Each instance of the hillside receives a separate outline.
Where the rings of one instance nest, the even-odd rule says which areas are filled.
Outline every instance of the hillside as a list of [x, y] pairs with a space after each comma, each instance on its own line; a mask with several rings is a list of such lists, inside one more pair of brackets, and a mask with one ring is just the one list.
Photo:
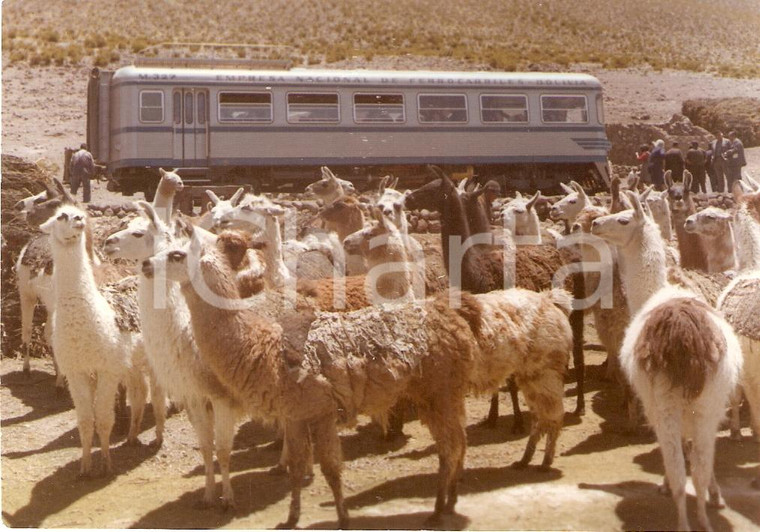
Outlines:
[[658, 0], [559, 0], [540, 2], [529, 0], [398, 0], [390, 2], [341, 0], [303, 0], [296, 5], [288, 0], [253, 2], [244, 0], [148, 1], [91, 0], [74, 3], [63, 0], [6, 0], [2, 5], [3, 47], [6, 60], [35, 64], [117, 63], [151, 44], [166, 42], [265, 43], [291, 45], [297, 62], [313, 64], [338, 61], [352, 56], [399, 55], [407, 54], [452, 57], [502, 70], [524, 69], [535, 62], [563, 66], [579, 62], [594, 62], [608, 68], [645, 65], [653, 67], [712, 72], [735, 77], [760, 76], [760, 4], [755, 0], [671, 0], [665, 3]]

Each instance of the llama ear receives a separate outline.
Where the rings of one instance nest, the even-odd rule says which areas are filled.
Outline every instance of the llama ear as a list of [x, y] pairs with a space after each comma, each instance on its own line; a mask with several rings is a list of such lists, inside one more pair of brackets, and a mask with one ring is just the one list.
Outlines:
[[638, 188], [641, 178], [640, 174], [636, 174], [633, 180], [629, 182], [628, 187], [630, 190], [634, 190], [634, 191], [638, 190]]
[[166, 176], [168, 172], [167, 172], [162, 168], [159, 167], [159, 173], [161, 177], [162, 178]]
[[151, 204], [147, 202], [139, 199], [136, 203], [142, 210], [146, 217], [151, 223], [154, 227], [159, 228], [158, 218], [157, 214], [154, 208]]
[[218, 204], [220, 202], [220, 198], [211, 190], [207, 189], [205, 192], [214, 205]]
[[427, 168], [429, 172], [430, 173], [436, 178], [444, 179], [448, 179], [448, 177], [443, 171], [441, 168], [435, 165], [427, 165]]
[[645, 213], [641, 203], [637, 194], [631, 191], [625, 191], [625, 195], [627, 196], [631, 203], [634, 211], [634, 216], [638, 219], [644, 219]]
[[520, 192], [521, 191], [515, 191], [515, 199], [522, 199], [523, 196], [522, 195]]
[[575, 192], [575, 190], [574, 189], [563, 182], [559, 182], [560, 186], [566, 194], [571, 194]]
[[528, 211], [530, 211], [535, 205], [541, 194], [541, 190], [538, 190], [531, 199], [527, 202], [526, 206]]
[[399, 181], [399, 177], [394, 177], [389, 188], [396, 190]]
[[742, 176], [743, 181], [754, 191], [760, 191], [760, 182], [757, 181], [745, 171]]
[[72, 205], [76, 205], [76, 201], [69, 193], [65, 188], [61, 181], [56, 178], [52, 178], [59, 195], [63, 197], [63, 202]]
[[734, 199], [737, 203], [741, 202], [746, 193], [751, 192], [747, 190], [747, 186], [741, 181], [738, 180], [733, 183], [732, 192]]
[[234, 208], [242, 197], [244, 192], [244, 188], [241, 187], [237, 189], [237, 190], [230, 199], [230, 203]]
[[60, 194], [55, 184], [50, 184], [46, 178], [42, 183], [45, 189], [47, 197], [47, 201], [58, 197]]
[[653, 191], [655, 186], [651, 185], [649, 185], [639, 197], [640, 203], [645, 203], [647, 199]]
[[464, 192], [466, 191], [467, 183], [467, 179], [462, 179], [457, 185], [457, 190], [460, 192]]
[[571, 181], [571, 183], [570, 183], [573, 188], [578, 194], [579, 198], [583, 198], [588, 201], [588, 198], [585, 192], [585, 191], [581, 185], [575, 181]]
[[672, 172], [671, 170], [667, 170], [664, 175], [664, 180], [666, 184], [669, 189], [673, 187], [674, 183], [673, 182], [672, 176]]
[[321, 167], [322, 177], [324, 179], [333, 181], [337, 179], [335, 174], [328, 168], [328, 167], [325, 166]]
[[47, 234], [51, 234], [53, 229], [54, 224], [56, 223], [57, 217], [55, 216], [51, 216], [48, 220], [39, 226], [39, 228], [43, 233]]
[[684, 170], [683, 178], [684, 190], [684, 197], [688, 197], [691, 191], [691, 185], [693, 180], [693, 176], [688, 170]]
[[378, 188], [378, 192], [381, 196], [382, 195], [387, 187], [387, 185], [390, 179], [390, 175], [386, 175], [380, 180]]

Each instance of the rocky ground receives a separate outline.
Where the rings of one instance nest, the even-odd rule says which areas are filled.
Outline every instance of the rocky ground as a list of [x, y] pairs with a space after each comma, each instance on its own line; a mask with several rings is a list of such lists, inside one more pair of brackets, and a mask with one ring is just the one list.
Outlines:
[[[76, 481], [80, 451], [75, 416], [69, 398], [55, 396], [52, 364], [48, 358], [34, 359], [31, 378], [24, 377], [20, 359], [6, 356], [0, 362], [0, 411], [2, 431], [2, 512], [4, 524], [15, 527], [118, 528], [270, 528], [285, 518], [288, 505], [287, 479], [267, 474], [279, 454], [271, 445], [274, 432], [246, 422], [237, 433], [232, 463], [237, 509], [229, 512], [197, 509], [196, 504], [202, 494], [203, 474], [193, 430], [182, 412], [169, 419], [164, 447], [125, 448], [123, 435], [113, 438], [116, 477]], [[457, 514], [444, 523], [450, 529], [576, 529], [580, 530], [671, 529], [676, 525], [672, 500], [657, 493], [664, 469], [654, 439], [644, 429], [638, 434], [625, 434], [621, 393], [616, 386], [601, 379], [604, 354], [596, 350], [597, 339], [591, 326], [587, 338], [587, 414], [581, 418], [567, 413], [554, 467], [550, 472], [512, 470], [507, 465], [520, 457], [527, 437], [510, 433], [512, 418], [505, 403], [496, 430], [478, 426], [489, 405], [486, 398], [468, 398], [468, 451]], [[437, 462], [429, 433], [415, 420], [406, 426], [407, 439], [390, 442], [379, 441], [376, 428], [364, 419], [357, 428], [342, 432], [345, 459], [345, 490], [354, 528], [420, 528], [433, 506]], [[74, 147], [84, 139], [86, 68], [75, 70], [61, 68], [27, 69], [3, 68], [3, 115], [2, 152], [36, 160], [59, 176], [64, 147]], [[682, 100], [698, 97], [749, 96], [760, 94], [760, 80], [739, 80], [676, 72], [591, 70], [605, 84], [607, 122], [663, 124], [681, 110]], [[728, 507], [709, 513], [716, 530], [757, 530], [760, 525], [760, 496], [748, 486], [758, 473], [760, 446], [750, 438], [744, 411], [744, 439], [730, 441], [726, 430], [719, 434], [715, 469]], [[320, 473], [304, 493], [302, 526], [313, 528], [333, 528], [336, 524], [330, 493]], [[442, 59], [422, 64], [408, 58], [396, 60], [377, 58], [369, 67], [461, 68]], [[93, 202], [121, 202], [129, 200], [108, 192], [103, 183], [94, 183]], [[573, 412], [575, 386], [572, 371], [566, 384], [566, 412]], [[760, 176], [760, 149], [748, 150], [751, 171]], [[148, 445], [155, 435], [150, 414], [140, 439]], [[689, 499], [690, 514], [694, 520], [694, 498]]]

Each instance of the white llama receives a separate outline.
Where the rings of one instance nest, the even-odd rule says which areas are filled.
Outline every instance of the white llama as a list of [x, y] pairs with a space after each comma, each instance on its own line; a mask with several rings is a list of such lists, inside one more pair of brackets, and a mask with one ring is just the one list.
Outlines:
[[693, 293], [668, 285], [666, 278], [666, 250], [657, 225], [646, 215], [636, 193], [626, 192], [635, 208], [596, 219], [592, 225], [592, 233], [617, 246], [620, 252], [632, 321], [626, 333], [620, 355], [621, 366], [642, 403], [646, 414], [656, 433], [663, 457], [667, 481], [677, 508], [679, 530], [691, 529], [686, 510], [686, 473], [682, 445], [683, 439], [692, 439], [691, 458], [692, 477], [697, 497], [698, 526], [708, 530], [712, 529], [706, 511], [706, 496], [709, 491], [711, 505], [722, 505], [720, 493], [713, 469], [716, 434], [731, 392], [737, 384], [742, 366], [742, 356], [738, 340], [731, 327], [722, 317]]
[[[201, 360], [193, 337], [189, 312], [176, 284], [157, 283], [155, 278], [140, 275], [138, 289], [138, 300], [146, 354], [159, 382], [165, 387], [171, 399], [184, 405], [197, 436], [205, 468], [206, 481], [203, 504], [211, 505], [214, 499], [215, 485], [213, 454], [215, 445], [222, 478], [222, 504], [225, 508], [234, 506], [234, 496], [230, 480], [230, 459], [236, 422], [240, 420], [244, 413], [241, 408]], [[170, 227], [165, 224], [150, 204], [141, 201], [137, 203], [145, 216], [131, 220], [126, 229], [113, 234], [104, 242], [107, 256], [143, 261], [174, 243]], [[159, 291], [163, 291], [163, 301], [156, 301]]]
[[[110, 474], [113, 470], [109, 448], [111, 431], [114, 423], [114, 403], [119, 383], [125, 380], [132, 411], [128, 443], [139, 444], [138, 435], [146, 398], [146, 387], [140, 365], [145, 362], [141, 337], [134, 322], [126, 323], [96, 285], [91, 261], [87, 253], [85, 240], [86, 214], [74, 206], [64, 205], [46, 222], [39, 227], [49, 234], [54, 262], [54, 291], [55, 307], [53, 331], [53, 345], [61, 372], [67, 379], [77, 415], [78, 425], [82, 446], [80, 475], [89, 476], [92, 471], [91, 451], [93, 430], [98, 431], [105, 471]], [[157, 425], [157, 441], [161, 438]]]

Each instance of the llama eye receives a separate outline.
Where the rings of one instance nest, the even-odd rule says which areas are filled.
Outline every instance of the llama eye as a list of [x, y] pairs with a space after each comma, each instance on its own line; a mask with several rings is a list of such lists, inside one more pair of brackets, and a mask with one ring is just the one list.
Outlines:
[[144, 235], [144, 233], [140, 232], [133, 232], [133, 236], [137, 238], [142, 238]]
[[168, 254], [169, 261], [178, 262], [185, 258], [185, 253], [181, 251], [174, 251]]
[[241, 206], [241, 210], [248, 212], [249, 212], [253, 211], [253, 207], [249, 204], [248, 204]]
[[57, 218], [57, 220], [62, 221], [67, 221], [68, 219], [68, 215], [65, 213], [61, 213]]
[[630, 220], [628, 219], [619, 219], [618, 222], [620, 225], [624, 225], [624, 226], [629, 224]]
[[32, 202], [35, 204], [39, 204], [45, 201], [46, 201], [46, 199], [42, 197], [38, 198], [37, 198]]
[[572, 199], [568, 201], [570, 204], [576, 204], [577, 200], [575, 199]]

